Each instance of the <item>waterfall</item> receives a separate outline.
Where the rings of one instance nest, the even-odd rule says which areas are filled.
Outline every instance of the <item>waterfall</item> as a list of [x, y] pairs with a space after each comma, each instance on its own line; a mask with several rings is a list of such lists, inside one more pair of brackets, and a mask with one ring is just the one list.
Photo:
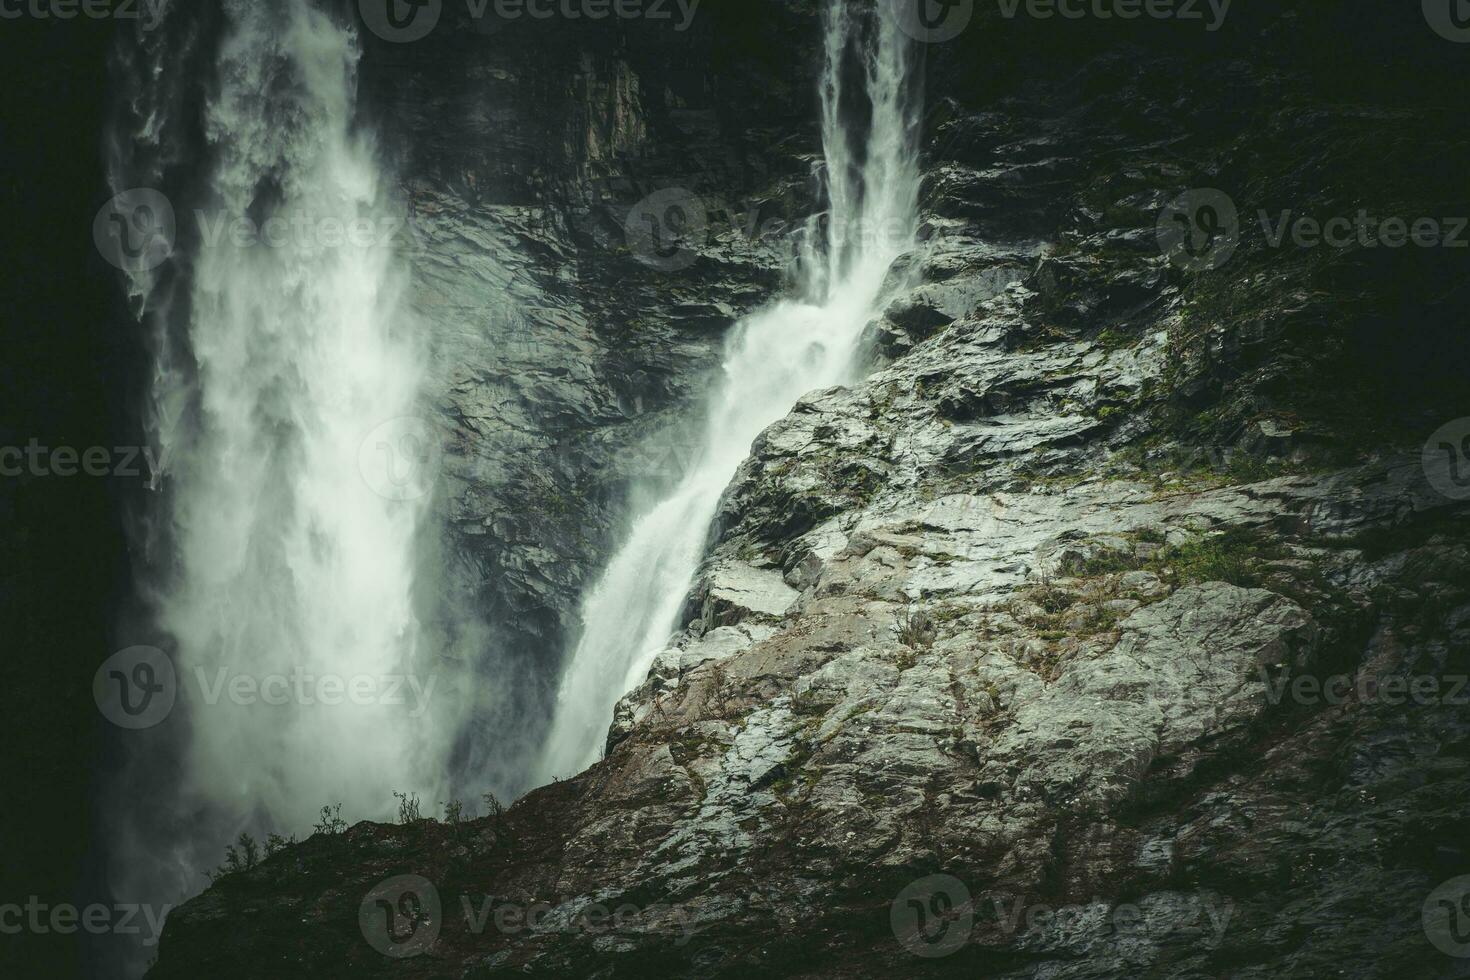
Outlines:
[[583, 603], [581, 637], [564, 673], [541, 774], [547, 779], [574, 774], [597, 760], [617, 700], [642, 681], [658, 652], [666, 646], [702, 557], [708, 531], [721, 496], [756, 437], [810, 391], [851, 381], [861, 362], [860, 338], [882, 305], [884, 284], [894, 260], [912, 247], [917, 221], [918, 182], [914, 51], [898, 22], [897, 0], [879, 0], [871, 10], [859, 10], [848, 0], [830, 0], [824, 17], [824, 66], [820, 86], [826, 182], [830, 204], [824, 231], [799, 256], [797, 293], [746, 318], [733, 329], [718, 382], [706, 402], [703, 446], [683, 479], [665, 498], [637, 517], [627, 538]]
[[[113, 163], [114, 184], [153, 179], [169, 185], [180, 229], [174, 255], [162, 270], [133, 272], [132, 293], [140, 318], [154, 328], [155, 365], [147, 427], [166, 466], [147, 516], [146, 546], [154, 574], [149, 604], [161, 643], [171, 645], [178, 687], [177, 705], [165, 725], [167, 766], [158, 755], [135, 765], [126, 793], [172, 796], [171, 826], [164, 826], [158, 799], [136, 809], [122, 860], [176, 897], [196, 891], [236, 832], [309, 835], [322, 805], [341, 803], [344, 819], [391, 819], [396, 790], [421, 792], [428, 816], [439, 799], [454, 719], [434, 710], [437, 678], [414, 596], [438, 443], [420, 400], [428, 353], [402, 296], [406, 278], [395, 250], [398, 221], [371, 136], [356, 120], [358, 41], [353, 26], [304, 0], [224, 0], [208, 9], [173, 8], [169, 38], [144, 39], [128, 54], [136, 81]], [[186, 96], [193, 58], [206, 94]]]

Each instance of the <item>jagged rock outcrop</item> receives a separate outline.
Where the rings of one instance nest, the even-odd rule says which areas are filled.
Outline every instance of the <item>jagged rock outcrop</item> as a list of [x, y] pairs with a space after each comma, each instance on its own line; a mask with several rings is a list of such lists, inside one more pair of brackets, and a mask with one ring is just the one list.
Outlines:
[[[1225, 268], [1193, 273], [1171, 265], [1154, 232], [1159, 210], [1190, 186], [1231, 186], [1262, 201], [1332, 202], [1321, 175], [1358, 173], [1363, 119], [1385, 124], [1375, 158], [1404, 159], [1416, 127], [1463, 160], [1462, 135], [1437, 126], [1438, 107], [1394, 91], [1337, 93], [1311, 62], [1296, 79], [1284, 67], [1293, 24], [1325, 15], [1303, 6], [1249, 16], [1233, 46], [1130, 47], [1073, 38], [1074, 62], [1033, 64], [1036, 24], [992, 62], [931, 50], [924, 246], [908, 259], [924, 280], [871, 327], [880, 360], [861, 384], [813, 393], [757, 441], [719, 508], [710, 558], [687, 603], [686, 628], [617, 709], [606, 758], [583, 775], [533, 792], [508, 811], [462, 825], [358, 826], [339, 836], [320, 835], [216, 886], [171, 916], [154, 978], [208, 975], [835, 977], [1447, 977], [1465, 975], [1423, 924], [1435, 886], [1470, 871], [1469, 830], [1470, 514], [1418, 452], [1429, 432], [1465, 410], [1444, 388], [1450, 368], [1427, 370], [1416, 385], [1363, 359], [1382, 344], [1389, 295], [1401, 322], [1426, 323], [1428, 350], [1443, 342], [1437, 325], [1467, 309], [1460, 283], [1415, 271], [1422, 294], [1397, 291], [1400, 263], [1360, 252], [1282, 252], [1251, 238]], [[1397, 185], [1374, 205], [1435, 213], [1455, 205], [1435, 166], [1410, 195]]]

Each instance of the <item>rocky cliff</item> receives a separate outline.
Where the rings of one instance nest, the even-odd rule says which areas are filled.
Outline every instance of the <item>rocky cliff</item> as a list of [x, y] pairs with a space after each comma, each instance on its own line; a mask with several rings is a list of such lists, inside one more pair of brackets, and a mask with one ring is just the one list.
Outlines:
[[[481, 818], [322, 833], [216, 885], [171, 916], [152, 976], [528, 976], [1445, 977], [1469, 975], [1433, 899], [1438, 885], [1469, 872], [1470, 545], [1453, 455], [1420, 454], [1426, 438], [1465, 411], [1465, 252], [1364, 238], [1313, 248], [1268, 232], [1281, 215], [1441, 218], [1470, 213], [1463, 189], [1462, 54], [1418, 17], [1302, 3], [1236, 13], [1226, 28], [1010, 21], [984, 10], [960, 38], [928, 46], [923, 246], [905, 260], [922, 280], [871, 326], [873, 371], [854, 387], [814, 392], [760, 438], [725, 497], [681, 633], [619, 708], [602, 763]], [[474, 566], [489, 617], [541, 659], [573, 630], [578, 591], [607, 549], [629, 484], [661, 464], [681, 408], [713, 365], [723, 326], [779, 289], [780, 235], [706, 234], [686, 269], [652, 269], [628, 253], [620, 219], [642, 195], [671, 186], [800, 220], [811, 207], [813, 4], [714, 5], [689, 37], [542, 24], [368, 52], [367, 86], [424, 231], [414, 284], [435, 331], [447, 415], [458, 421], [449, 467], [454, 559]], [[1241, 218], [1203, 251], [1160, 247], [1181, 194], [1222, 191]]]

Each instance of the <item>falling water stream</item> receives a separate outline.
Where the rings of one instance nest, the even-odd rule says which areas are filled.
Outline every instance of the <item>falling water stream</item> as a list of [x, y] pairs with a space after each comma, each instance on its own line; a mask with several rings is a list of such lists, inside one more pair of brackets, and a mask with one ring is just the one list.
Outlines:
[[[351, 23], [308, 0], [221, 0], [217, 20], [179, 19], [171, 40], [137, 50], [144, 80], [131, 98], [136, 130], [120, 140], [114, 180], [137, 180], [137, 147], [151, 145], [170, 173], [180, 234], [172, 267], [133, 277], [133, 298], [155, 330], [155, 366], [147, 424], [167, 466], [151, 505], [145, 546], [156, 568], [149, 603], [162, 642], [171, 645], [178, 687], [177, 707], [137, 758], [119, 793], [133, 813], [124, 860], [170, 901], [192, 894], [236, 833], [309, 835], [322, 805], [340, 804], [344, 819], [392, 819], [395, 790], [420, 792], [428, 815], [440, 797], [455, 720], [433, 700], [437, 681], [415, 597], [427, 507], [431, 430], [418, 419], [427, 352], [402, 295], [406, 278], [390, 236], [392, 201], [370, 133], [357, 122], [358, 38]], [[207, 75], [199, 101], [188, 102], [178, 66], [187, 50], [198, 54]]]
[[915, 143], [914, 51], [898, 24], [897, 0], [879, 0], [871, 11], [848, 0], [831, 0], [827, 8], [821, 98], [826, 181], [830, 207], [824, 234], [798, 257], [798, 293], [740, 321], [727, 344], [722, 373], [708, 399], [702, 448], [679, 485], [635, 520], [628, 536], [583, 604], [581, 639], [566, 668], [541, 773], [547, 779], [570, 775], [597, 761], [616, 701], [639, 683], [672, 634], [703, 551], [719, 499], [759, 433], [784, 415], [807, 392], [851, 381], [861, 362], [860, 338], [882, 304], [884, 284], [895, 259], [911, 248], [916, 228], [919, 175]]
[[[407, 274], [390, 241], [372, 230], [394, 227], [395, 199], [357, 105], [358, 37], [335, 5], [307, 0], [220, 0], [216, 7], [168, 6], [169, 28], [139, 42], [111, 166], [115, 188], [159, 187], [173, 196], [180, 232], [174, 256], [161, 269], [131, 270], [131, 298], [140, 320], [152, 327], [153, 375], [145, 427], [164, 466], [142, 526], [147, 612], [178, 674], [178, 704], [168, 722], [133, 742], [113, 800], [119, 889], [172, 902], [193, 894], [235, 833], [309, 834], [322, 805], [341, 803], [343, 817], [391, 819], [394, 790], [418, 791], [429, 808], [456, 777], [448, 760], [469, 703], [434, 697], [445, 644], [426, 622], [442, 612], [425, 593], [440, 593], [424, 541], [432, 505], [424, 388], [429, 353], [404, 295]], [[895, 19], [896, 0], [867, 5], [832, 0], [826, 13], [821, 99], [828, 215], [796, 261], [798, 290], [737, 325], [707, 403], [702, 451], [678, 486], [638, 519], [582, 608], [585, 630], [564, 674], [552, 734], [541, 761], [545, 777], [569, 774], [595, 761], [616, 700], [639, 682], [671, 633], [700, 560], [718, 500], [755, 438], [808, 391], [851, 381], [861, 362], [860, 337], [878, 309], [893, 260], [912, 247], [917, 209], [914, 54]], [[190, 70], [207, 72], [205, 85], [189, 84]]]

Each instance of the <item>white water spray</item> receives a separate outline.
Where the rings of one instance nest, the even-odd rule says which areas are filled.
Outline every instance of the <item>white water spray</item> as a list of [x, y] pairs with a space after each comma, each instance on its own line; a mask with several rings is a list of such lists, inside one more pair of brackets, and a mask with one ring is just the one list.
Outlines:
[[[179, 701], [168, 729], [178, 738], [177, 812], [199, 816], [198, 839], [139, 845], [131, 860], [158, 862], [157, 847], [178, 855], [171, 872], [185, 894], [198, 888], [201, 853], [216, 855], [234, 831], [308, 834], [322, 805], [341, 803], [344, 818], [389, 818], [395, 789], [421, 792], [429, 814], [437, 801], [455, 718], [433, 699], [442, 689], [413, 603], [420, 534], [428, 507], [426, 462], [434, 458], [432, 429], [417, 417], [427, 352], [401, 298], [404, 278], [385, 228], [395, 228], [370, 137], [354, 126], [359, 49], [353, 29], [303, 0], [222, 0], [225, 29], [214, 63], [217, 81], [202, 109], [205, 167], [200, 211], [178, 216], [199, 231], [187, 280], [189, 312], [181, 337], [161, 330], [151, 424], [168, 464], [163, 498], [172, 504], [160, 540], [171, 553], [166, 581], [154, 598], [159, 626], [175, 645]], [[153, 77], [169, 78], [166, 60]]]
[[[911, 44], [899, 28], [895, 0], [878, 0], [871, 20], [845, 0], [830, 0], [825, 21], [825, 66], [821, 86], [823, 137], [830, 208], [824, 241], [811, 245], [802, 258], [800, 298], [783, 300], [737, 324], [729, 343], [719, 384], [709, 399], [702, 451], [676, 489], [635, 521], [632, 531], [583, 605], [583, 635], [562, 679], [556, 717], [541, 769], [545, 779], [570, 775], [597, 761], [616, 701], [642, 681], [658, 652], [667, 644], [697, 567], [719, 499], [758, 434], [787, 413], [804, 393], [850, 381], [858, 365], [860, 336], [881, 305], [884, 280], [895, 259], [912, 247], [917, 221], [918, 184]], [[857, 80], [871, 109], [870, 122], [854, 130], [845, 112]]]

